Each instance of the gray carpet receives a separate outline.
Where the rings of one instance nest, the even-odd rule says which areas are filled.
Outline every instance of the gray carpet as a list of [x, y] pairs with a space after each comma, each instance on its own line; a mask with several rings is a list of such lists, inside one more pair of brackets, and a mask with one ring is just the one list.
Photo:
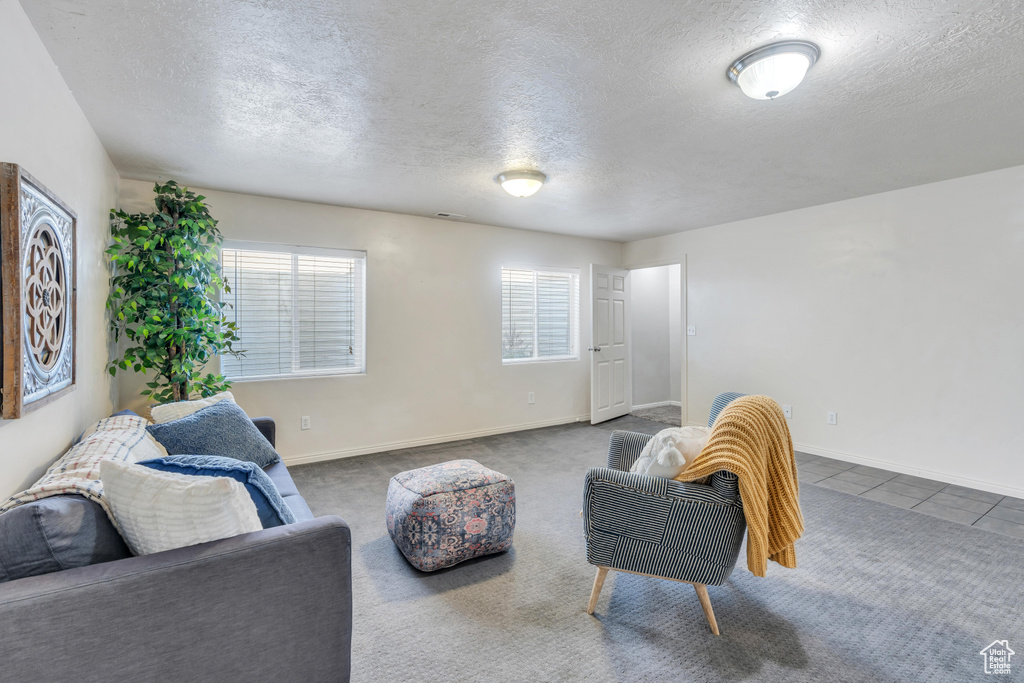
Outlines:
[[664, 425], [677, 426], [681, 426], [681, 410], [680, 406], [664, 405], [635, 409], [631, 412], [632, 416], [663, 423]]
[[[588, 466], [603, 465], [610, 429], [623, 428], [654, 433], [664, 426], [629, 416], [602, 426], [570, 425], [291, 468], [297, 484], [316, 514], [339, 514], [352, 525], [354, 585], [353, 681], [985, 681], [980, 650], [996, 639], [1008, 639], [1021, 661], [1012, 661], [1016, 681], [1024, 663], [1024, 542], [814, 485], [802, 485], [801, 500], [808, 530], [797, 546], [799, 569], [789, 571], [771, 563], [767, 578], [755, 578], [745, 569], [744, 553], [726, 586], [709, 588], [722, 636], [711, 636], [691, 586], [612, 572], [593, 617], [584, 614], [594, 572], [586, 562], [580, 517], [582, 476]], [[399, 471], [456, 458], [472, 458], [515, 478], [518, 518], [513, 551], [424, 575], [411, 568], [390, 541], [384, 523], [384, 501], [389, 478]]]

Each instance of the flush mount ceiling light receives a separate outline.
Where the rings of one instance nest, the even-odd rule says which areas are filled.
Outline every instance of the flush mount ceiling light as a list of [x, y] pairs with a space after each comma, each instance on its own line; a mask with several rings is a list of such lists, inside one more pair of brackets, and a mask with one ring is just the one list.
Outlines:
[[517, 197], [528, 197], [536, 193], [541, 187], [546, 180], [546, 175], [538, 171], [508, 171], [500, 174], [495, 178], [496, 182], [500, 183], [503, 189], [511, 195]]
[[728, 78], [738, 85], [746, 95], [754, 99], [765, 100], [772, 100], [793, 90], [801, 83], [807, 71], [817, 60], [820, 55], [820, 50], [815, 44], [804, 41], [782, 41], [759, 48], [744, 55], [735, 61], [728, 70]]

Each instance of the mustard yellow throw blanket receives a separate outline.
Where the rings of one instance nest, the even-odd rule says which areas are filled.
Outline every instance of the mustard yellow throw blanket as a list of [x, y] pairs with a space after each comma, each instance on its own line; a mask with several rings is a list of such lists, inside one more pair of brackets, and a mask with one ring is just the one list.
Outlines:
[[686, 470], [676, 478], [680, 481], [693, 481], [723, 469], [737, 475], [747, 526], [747, 560], [749, 570], [757, 576], [765, 577], [768, 558], [788, 568], [796, 568], [795, 542], [803, 533], [804, 525], [799, 503], [799, 492], [792, 440], [783, 412], [775, 401], [765, 396], [747, 396], [736, 399], [721, 412], [715, 422], [707, 444]]

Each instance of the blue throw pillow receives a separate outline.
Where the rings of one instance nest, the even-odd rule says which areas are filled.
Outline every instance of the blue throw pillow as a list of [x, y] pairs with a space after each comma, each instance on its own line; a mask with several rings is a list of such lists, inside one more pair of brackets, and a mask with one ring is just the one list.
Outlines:
[[281, 496], [270, 477], [255, 463], [241, 461], [226, 457], [209, 455], [173, 455], [165, 457], [143, 461], [137, 464], [156, 470], [196, 476], [222, 476], [231, 478], [243, 484], [255, 504], [263, 529], [296, 522], [296, 518]]
[[198, 454], [217, 455], [253, 463], [263, 468], [280, 461], [280, 456], [241, 408], [235, 403], [228, 401], [219, 402], [185, 417], [167, 423], [147, 425], [148, 432], [172, 455]]

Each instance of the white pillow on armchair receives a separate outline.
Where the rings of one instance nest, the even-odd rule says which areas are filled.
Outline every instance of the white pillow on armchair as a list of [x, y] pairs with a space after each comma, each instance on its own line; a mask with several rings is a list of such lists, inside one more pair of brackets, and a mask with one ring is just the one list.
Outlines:
[[630, 472], [674, 479], [690, 465], [707, 443], [710, 433], [709, 428], [696, 426], [687, 426], [679, 428], [670, 428], [660, 431], [648, 442], [631, 468]]

